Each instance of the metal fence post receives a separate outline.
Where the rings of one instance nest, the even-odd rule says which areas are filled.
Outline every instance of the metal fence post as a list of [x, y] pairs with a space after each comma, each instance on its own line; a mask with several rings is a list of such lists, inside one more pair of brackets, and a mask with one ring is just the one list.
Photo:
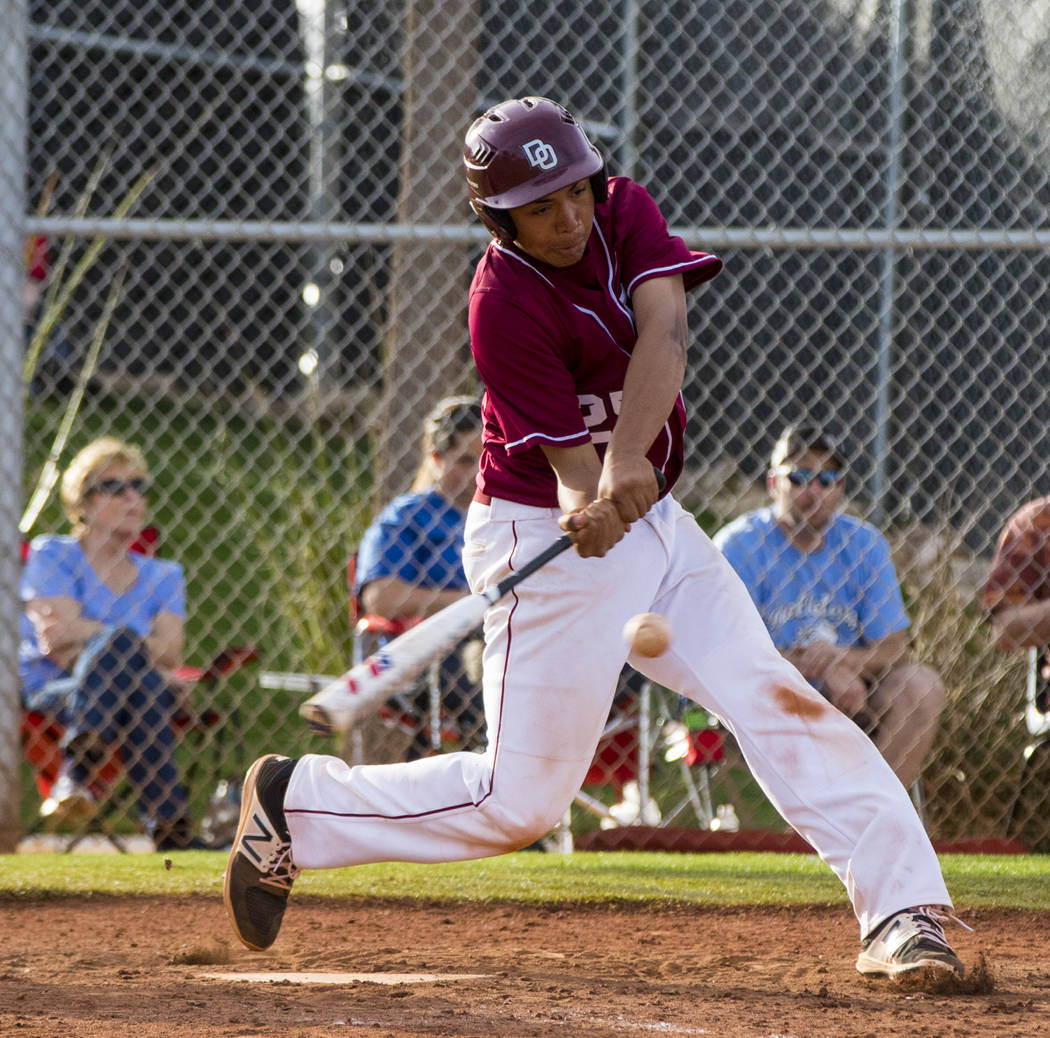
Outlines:
[[26, 0], [4, 0], [2, 7], [0, 51], [0, 239], [0, 439], [5, 447], [0, 453], [0, 852], [14, 851], [18, 836], [20, 751], [19, 724], [21, 714], [18, 670], [19, 582], [20, 557], [18, 523], [21, 501], [22, 473], [21, 443], [22, 434], [21, 373], [24, 335], [21, 303], [24, 273], [24, 185], [27, 91]]

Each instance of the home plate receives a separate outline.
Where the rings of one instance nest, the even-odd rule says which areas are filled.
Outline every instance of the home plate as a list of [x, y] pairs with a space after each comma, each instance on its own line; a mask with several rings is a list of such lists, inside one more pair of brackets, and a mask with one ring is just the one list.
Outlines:
[[428, 983], [485, 979], [488, 975], [478, 974], [373, 973], [284, 972], [283, 972], [214, 972], [201, 974], [202, 978], [232, 981], [265, 982], [280, 982], [298, 984], [348, 984], [356, 982], [390, 985]]

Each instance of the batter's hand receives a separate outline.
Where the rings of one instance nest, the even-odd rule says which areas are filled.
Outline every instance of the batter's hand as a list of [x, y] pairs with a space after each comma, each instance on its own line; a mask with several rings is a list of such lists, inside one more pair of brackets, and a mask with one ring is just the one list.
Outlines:
[[559, 525], [570, 537], [578, 554], [582, 557], [602, 557], [629, 532], [629, 525], [622, 521], [615, 505], [609, 500], [598, 499], [579, 509], [560, 517]]
[[610, 500], [615, 506], [622, 521], [626, 524], [635, 522], [646, 514], [659, 497], [660, 489], [655, 469], [646, 457], [640, 454], [614, 455], [611, 451], [606, 453], [598, 486], [598, 498]]

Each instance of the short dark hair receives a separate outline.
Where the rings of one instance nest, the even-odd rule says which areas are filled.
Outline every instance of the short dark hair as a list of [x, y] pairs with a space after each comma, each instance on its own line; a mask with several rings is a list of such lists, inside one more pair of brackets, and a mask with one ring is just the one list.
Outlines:
[[469, 396], [458, 396], [441, 399], [424, 421], [424, 443], [439, 454], [445, 454], [456, 441], [458, 433], [480, 429], [482, 425], [482, 408], [477, 399]]
[[845, 456], [835, 440], [821, 427], [809, 424], [789, 425], [783, 432], [774, 446], [771, 457], [771, 468], [776, 468], [785, 462], [809, 452], [829, 454], [839, 466], [846, 467]]

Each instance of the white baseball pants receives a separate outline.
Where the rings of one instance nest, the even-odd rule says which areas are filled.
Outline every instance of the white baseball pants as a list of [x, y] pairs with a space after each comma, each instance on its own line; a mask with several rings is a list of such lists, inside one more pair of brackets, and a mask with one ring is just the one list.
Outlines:
[[[603, 559], [585, 559], [566, 551], [488, 611], [485, 623], [484, 692], [490, 746], [485, 753], [458, 752], [406, 763], [350, 767], [339, 758], [308, 754], [294, 769], [284, 803], [296, 865], [306, 868], [336, 867], [382, 861], [437, 862], [485, 857], [524, 847], [556, 825], [581, 785], [602, 732], [625, 655], [621, 628], [636, 613], [654, 611], [668, 618], [673, 632], [669, 650], [656, 659], [628, 657], [632, 666], [659, 684], [688, 697], [716, 714], [735, 737], [755, 778], [783, 817], [807, 839], [845, 885], [864, 935], [886, 917], [908, 906], [950, 903], [935, 853], [907, 794], [868, 737], [810, 687], [775, 649], [743, 583], [686, 511], [666, 497]], [[472, 589], [481, 591], [532, 557], [560, 535], [556, 511], [498, 501], [470, 506], [463, 561]]]

